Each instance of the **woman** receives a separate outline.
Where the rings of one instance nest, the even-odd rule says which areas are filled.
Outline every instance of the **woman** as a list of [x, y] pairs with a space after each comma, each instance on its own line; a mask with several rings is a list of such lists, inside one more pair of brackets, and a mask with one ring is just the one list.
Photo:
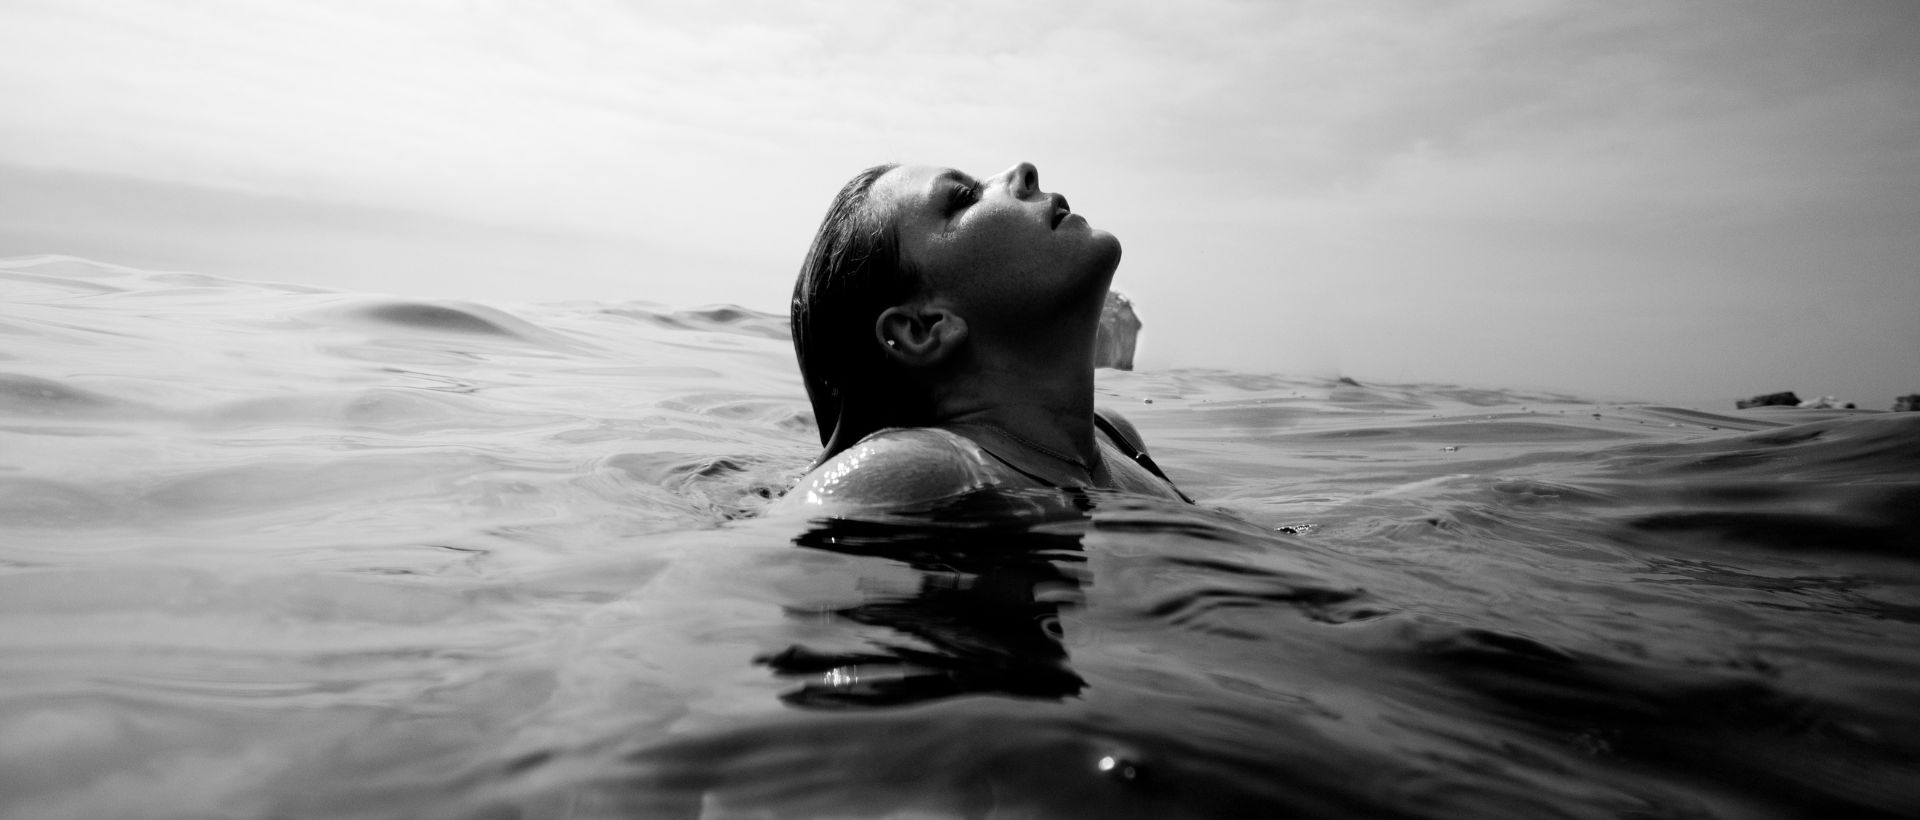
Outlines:
[[1036, 167], [1024, 162], [983, 181], [946, 168], [886, 165], [856, 175], [837, 195], [807, 254], [792, 299], [792, 323], [796, 351], [825, 447], [814, 468], [789, 494], [785, 503], [828, 506], [894, 506], [920, 504], [987, 487], [1094, 487], [1185, 499], [1151, 462], [1132, 427], [1112, 414], [1097, 415], [1093, 403], [1095, 337], [1105, 297], [1122, 251], [1116, 239], [1070, 211], [1065, 197], [1040, 191]]

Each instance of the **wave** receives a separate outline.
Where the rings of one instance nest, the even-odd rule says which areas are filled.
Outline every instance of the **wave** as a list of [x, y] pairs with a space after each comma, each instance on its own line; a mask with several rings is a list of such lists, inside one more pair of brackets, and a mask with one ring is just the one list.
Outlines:
[[741, 308], [586, 302], [502, 306], [336, 292], [35, 256], [0, 267], [0, 662], [11, 684], [0, 698], [0, 812], [27, 815], [381, 814], [842, 815], [1567, 817], [1902, 816], [1920, 801], [1909, 774], [1920, 749], [1920, 602], [1912, 595], [1920, 484], [1920, 414], [1785, 408], [1722, 413], [1546, 392], [1196, 370], [1100, 373], [1099, 400], [1128, 414], [1197, 508], [1108, 493], [980, 493], [934, 509], [867, 518], [802, 520], [757, 515], [812, 459], [817, 440], [782, 317]]

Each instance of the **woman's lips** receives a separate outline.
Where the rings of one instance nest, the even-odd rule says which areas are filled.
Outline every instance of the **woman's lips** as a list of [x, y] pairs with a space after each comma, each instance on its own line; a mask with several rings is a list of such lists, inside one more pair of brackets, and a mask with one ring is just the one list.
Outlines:
[[1072, 213], [1067, 200], [1064, 196], [1056, 193], [1050, 196], [1054, 208], [1050, 226], [1056, 228]]

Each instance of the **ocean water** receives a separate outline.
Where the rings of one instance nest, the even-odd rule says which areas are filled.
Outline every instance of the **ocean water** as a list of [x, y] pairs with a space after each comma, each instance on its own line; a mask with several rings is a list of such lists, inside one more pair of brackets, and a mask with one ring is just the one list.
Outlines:
[[0, 818], [1197, 817], [1851, 818], [1920, 816], [1920, 414], [1770, 408], [1726, 413], [1488, 388], [1367, 384], [1218, 371], [1102, 372], [1102, 400], [1131, 417], [1198, 508], [1101, 493], [982, 494], [936, 509], [858, 520], [807, 520], [760, 513], [813, 455], [815, 438], [781, 318], [741, 309], [598, 303], [497, 306], [403, 300], [40, 257], [0, 261]]

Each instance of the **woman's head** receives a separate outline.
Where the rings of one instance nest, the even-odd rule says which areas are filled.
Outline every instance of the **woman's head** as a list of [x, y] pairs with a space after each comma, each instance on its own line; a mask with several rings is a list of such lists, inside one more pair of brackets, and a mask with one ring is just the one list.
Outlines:
[[807, 252], [793, 292], [790, 317], [796, 353], [824, 444], [835, 451], [856, 441], [851, 430], [843, 430], [838, 449], [835, 434], [848, 403], [872, 401], [883, 394], [889, 363], [878, 347], [872, 326], [879, 313], [911, 296], [918, 288], [917, 278], [902, 262], [891, 222], [872, 204], [873, 183], [897, 166], [881, 165], [864, 170], [843, 186], [834, 199]]
[[839, 190], [808, 251], [794, 290], [791, 309], [794, 343], [828, 456], [882, 427], [933, 424], [927, 386], [904, 351], [917, 343], [901, 335], [940, 327], [950, 349], [973, 334], [999, 340], [1059, 325], [1061, 316], [1086, 314], [1089, 339], [1120, 253], [1118, 241], [1071, 212], [1064, 197], [1039, 191], [1037, 169], [1024, 162], [982, 181], [945, 167], [881, 165], [863, 171]]
[[976, 326], [999, 323], [1009, 330], [1048, 324], [1075, 307], [1100, 307], [1121, 253], [1118, 241], [1070, 210], [1066, 197], [1040, 190], [1038, 169], [1028, 163], [1020, 163], [983, 180], [950, 168], [911, 166], [892, 169], [874, 181], [874, 200], [884, 204], [901, 257], [918, 273], [925, 296], [941, 298]]

